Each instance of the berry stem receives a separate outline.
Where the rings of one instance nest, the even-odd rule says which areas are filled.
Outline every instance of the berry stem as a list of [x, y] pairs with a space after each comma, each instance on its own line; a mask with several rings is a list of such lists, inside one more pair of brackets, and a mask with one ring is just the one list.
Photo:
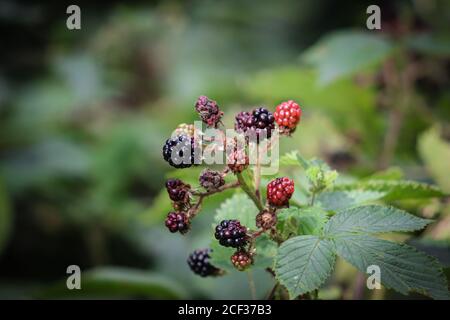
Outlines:
[[234, 181], [236, 182], [226, 184], [219, 188], [215, 190], [213, 190], [206, 192], [200, 193], [202, 192], [192, 192], [192, 195], [198, 196], [199, 197], [195, 206], [190, 209], [188, 215], [191, 220], [199, 211], [202, 203], [205, 197], [218, 193], [231, 188], [235, 188], [240, 186], [240, 185], [239, 181]]
[[314, 206], [315, 199], [316, 193], [317, 192], [313, 191], [311, 197], [310, 205], [313, 206]]
[[220, 187], [215, 190], [213, 190], [205, 192], [200, 192], [192, 191], [192, 195], [196, 196], [203, 197], [209, 196], [226, 190], [232, 188], [238, 187], [240, 186], [240, 182], [238, 181], [234, 181], [236, 182], [229, 183], [224, 185]]
[[237, 173], [237, 178], [243, 191], [247, 194], [254, 203], [259, 210], [262, 211], [264, 208], [261, 202], [256, 195], [251, 189], [250, 187], [245, 181], [241, 173]]
[[256, 160], [254, 175], [255, 194], [259, 201], [261, 201], [260, 190], [261, 172], [261, 155], [262, 154], [258, 153]]
[[268, 294], [266, 298], [266, 300], [272, 300], [274, 298], [277, 288], [278, 290], [279, 283], [277, 282], [273, 287], [269, 293]]

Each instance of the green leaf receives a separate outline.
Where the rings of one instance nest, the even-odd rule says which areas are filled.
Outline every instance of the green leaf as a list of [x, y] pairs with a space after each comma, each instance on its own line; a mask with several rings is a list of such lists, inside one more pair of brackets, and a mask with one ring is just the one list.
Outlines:
[[215, 218], [215, 222], [218, 223], [223, 220], [230, 219], [235, 219], [240, 220], [241, 224], [251, 229], [256, 229], [255, 219], [259, 211], [254, 204], [245, 193], [237, 193], [230, 198], [223, 202], [220, 207], [217, 211]]
[[9, 203], [5, 188], [4, 187], [0, 179], [0, 255], [2, 250], [5, 246], [10, 234], [11, 228], [11, 212]]
[[319, 81], [324, 84], [341, 77], [347, 76], [366, 69], [371, 66], [378, 64], [392, 52], [392, 46], [388, 41], [377, 34], [354, 31], [339, 31], [326, 36], [311, 48], [306, 51], [303, 56], [306, 62], [313, 64], [319, 69]]
[[394, 167], [381, 171], [377, 172], [365, 178], [362, 179], [364, 180], [399, 180], [403, 178], [403, 172], [400, 168]]
[[254, 264], [254, 268], [262, 268], [264, 269], [269, 267], [273, 267], [275, 256], [276, 256], [278, 247], [276, 243], [272, 240], [270, 238], [267, 234], [263, 234], [256, 239], [256, 252]]
[[53, 298], [122, 298], [126, 297], [131, 298], [140, 298], [144, 297], [158, 299], [179, 299], [186, 296], [179, 283], [174, 282], [170, 279], [162, 276], [144, 271], [128, 268], [108, 267], [104, 267], [81, 273], [81, 290], [68, 290], [66, 284], [66, 280], [60, 282], [37, 293], [35, 297], [44, 299]]
[[435, 259], [424, 254], [407, 245], [399, 244], [365, 235], [348, 234], [335, 238], [334, 241], [338, 255], [342, 257], [357, 268], [363, 273], [367, 273], [367, 267], [371, 265], [376, 265], [380, 267], [381, 273], [381, 283], [385, 286], [396, 290], [406, 295], [410, 292], [417, 292], [431, 297], [435, 299], [448, 299], [450, 298], [445, 277], [440, 266]]
[[333, 268], [335, 260], [335, 256], [333, 244], [330, 240], [322, 239], [319, 236], [305, 235], [292, 238], [284, 242], [279, 248], [276, 260], [275, 270], [276, 276], [280, 283], [286, 287], [292, 300], [298, 296], [312, 291], [318, 288], [323, 284], [330, 274]]
[[384, 192], [385, 194], [381, 199], [388, 201], [393, 201], [407, 199], [441, 197], [445, 195], [438, 187], [428, 184], [405, 180], [370, 180], [366, 181], [363, 181], [347, 184], [336, 185], [333, 189], [335, 191], [349, 191], [358, 190], [378, 192]]
[[280, 166], [299, 166], [306, 170], [310, 167], [311, 163], [300, 155], [299, 151], [295, 150], [288, 153], [287, 153], [281, 157], [280, 158], [279, 162]]
[[440, 187], [446, 192], [450, 192], [450, 180], [448, 178], [450, 159], [450, 144], [442, 139], [440, 137], [440, 132], [439, 128], [432, 128], [421, 135], [418, 141], [418, 151], [425, 164], [426, 168]]
[[326, 191], [322, 192], [317, 196], [316, 200], [316, 204], [326, 210], [340, 210], [380, 199], [387, 193], [378, 191], [354, 190], [349, 191]]
[[287, 236], [291, 233], [294, 233], [296, 235], [320, 235], [321, 232], [325, 224], [328, 220], [327, 212], [326, 212], [320, 208], [314, 207], [308, 207], [304, 208], [290, 208], [281, 210], [278, 214], [278, 221], [279, 221], [277, 226], [282, 233]]
[[324, 230], [325, 234], [334, 236], [344, 233], [378, 233], [398, 231], [409, 231], [420, 230], [433, 221], [426, 219], [422, 219], [412, 215], [402, 210], [392, 207], [388, 207], [376, 205], [369, 205], [357, 207], [339, 212], [331, 217]]

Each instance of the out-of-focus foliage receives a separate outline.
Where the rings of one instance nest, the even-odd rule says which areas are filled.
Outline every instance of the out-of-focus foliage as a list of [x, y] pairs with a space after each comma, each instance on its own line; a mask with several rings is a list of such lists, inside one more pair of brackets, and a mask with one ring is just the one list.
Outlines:
[[440, 138], [440, 132], [438, 128], [432, 128], [421, 135], [418, 145], [420, 154], [424, 161], [427, 169], [440, 187], [446, 192], [450, 192], [450, 181], [448, 178], [448, 172], [450, 164], [450, 143], [447, 142]]

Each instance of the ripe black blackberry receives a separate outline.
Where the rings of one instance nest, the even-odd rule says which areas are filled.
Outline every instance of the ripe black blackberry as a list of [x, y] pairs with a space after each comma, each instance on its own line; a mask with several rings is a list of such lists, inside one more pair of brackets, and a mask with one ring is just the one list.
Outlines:
[[207, 168], [207, 169], [203, 170], [199, 177], [199, 181], [200, 185], [208, 191], [211, 191], [216, 190], [225, 184], [225, 181], [222, 173]]
[[191, 253], [188, 258], [187, 262], [191, 270], [196, 274], [202, 277], [213, 276], [220, 274], [220, 270], [214, 266], [209, 262], [210, 258], [210, 254], [211, 250], [209, 249], [198, 249]]
[[215, 231], [215, 237], [219, 242], [222, 246], [229, 247], [240, 248], [246, 245], [248, 241], [247, 230], [246, 226], [242, 226], [238, 220], [222, 220], [220, 224], [216, 226]]
[[195, 164], [197, 156], [196, 151], [195, 142], [193, 137], [189, 137], [185, 135], [180, 135], [175, 137], [167, 139], [163, 147], [163, 156], [165, 160], [172, 166], [176, 168], [186, 168], [190, 167]]
[[178, 203], [188, 203], [189, 201], [190, 185], [185, 183], [179, 179], [168, 179], [166, 182], [165, 186], [171, 200]]
[[184, 212], [169, 212], [168, 216], [166, 217], [165, 224], [171, 233], [179, 232], [183, 234], [188, 232], [190, 228], [190, 225], [189, 220], [187, 216]]
[[251, 136], [252, 134], [256, 135], [257, 142], [259, 142], [265, 138], [270, 138], [275, 127], [275, 119], [272, 113], [265, 108], [261, 107], [253, 110], [251, 113], [247, 112], [241, 112], [236, 116], [235, 121], [235, 130], [239, 132], [245, 133]]

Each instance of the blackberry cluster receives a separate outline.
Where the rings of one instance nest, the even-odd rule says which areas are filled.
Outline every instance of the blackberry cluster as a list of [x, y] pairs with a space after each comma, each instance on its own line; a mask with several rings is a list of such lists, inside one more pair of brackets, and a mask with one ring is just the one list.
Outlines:
[[220, 109], [216, 101], [212, 100], [205, 96], [200, 96], [195, 104], [195, 108], [201, 119], [205, 123], [210, 127], [216, 128], [218, 124], [221, 120], [223, 113]]
[[178, 179], [168, 179], [165, 186], [171, 200], [178, 203], [189, 203], [190, 191], [190, 185], [186, 184], [182, 181]]
[[202, 277], [213, 276], [220, 274], [220, 270], [214, 266], [209, 262], [210, 258], [210, 254], [211, 250], [209, 249], [198, 249], [191, 253], [188, 258], [187, 262], [191, 270], [196, 274]]
[[206, 170], [203, 170], [199, 177], [199, 181], [200, 185], [208, 191], [212, 191], [218, 189], [225, 184], [225, 181], [222, 173], [212, 170], [208, 169], [204, 169]]
[[247, 230], [246, 226], [242, 226], [238, 220], [222, 220], [220, 224], [216, 226], [215, 231], [215, 237], [219, 242], [222, 246], [229, 247], [240, 248], [246, 245], [248, 241]]
[[196, 156], [194, 138], [183, 134], [166, 140], [166, 141], [163, 147], [163, 156], [165, 160], [172, 166], [176, 168], [186, 168], [190, 167], [195, 164], [195, 154]]
[[183, 234], [189, 231], [190, 227], [189, 219], [188, 219], [187, 215], [183, 212], [169, 212], [168, 216], [166, 217], [165, 224], [171, 233], [179, 232]]
[[270, 205], [277, 206], [286, 206], [294, 191], [294, 182], [290, 179], [286, 177], [281, 178], [277, 178], [273, 180], [268, 184], [267, 189], [267, 199]]
[[275, 119], [272, 113], [265, 108], [261, 107], [261, 108], [254, 109], [251, 113], [247, 112], [240, 112], [235, 118], [235, 130], [239, 132], [248, 133], [252, 133], [256, 134], [257, 142], [261, 141], [263, 137], [270, 138], [275, 127]]
[[231, 257], [231, 261], [234, 267], [240, 271], [243, 271], [252, 265], [253, 261], [251, 254], [244, 250], [238, 250], [238, 251], [234, 253]]

